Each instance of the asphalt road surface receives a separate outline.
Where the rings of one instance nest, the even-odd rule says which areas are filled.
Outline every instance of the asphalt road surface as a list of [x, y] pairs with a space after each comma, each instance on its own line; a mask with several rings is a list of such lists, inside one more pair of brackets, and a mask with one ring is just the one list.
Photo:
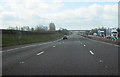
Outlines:
[[61, 39], [54, 41], [49, 42], [32, 44], [16, 46], [3, 48], [2, 54], [3, 58], [2, 56], [3, 63], [2, 61], [3, 67], [2, 74], [5, 75], [118, 75], [118, 50], [119, 46], [108, 44], [88, 39], [76, 34], [73, 34], [69, 36], [67, 40], [63, 40]]

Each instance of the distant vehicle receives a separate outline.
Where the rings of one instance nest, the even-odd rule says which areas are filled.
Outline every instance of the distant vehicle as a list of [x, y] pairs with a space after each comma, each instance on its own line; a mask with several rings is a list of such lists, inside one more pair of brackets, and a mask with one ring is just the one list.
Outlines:
[[100, 30], [98, 30], [97, 35], [100, 36], [100, 32], [101, 34]]
[[97, 33], [93, 33], [94, 36], [97, 36]]
[[106, 29], [106, 38], [109, 38], [110, 40], [111, 36], [111, 29]]
[[104, 31], [100, 30], [98, 30], [98, 36], [104, 37], [105, 35], [104, 36]]
[[114, 40], [118, 40], [118, 33], [117, 29], [113, 28], [111, 30], [111, 38]]
[[63, 40], [68, 39], [66, 35], [64, 35]]
[[112, 28], [110, 29], [106, 29], [106, 38], [111, 38], [113, 40], [118, 40], [118, 32], [116, 28]]

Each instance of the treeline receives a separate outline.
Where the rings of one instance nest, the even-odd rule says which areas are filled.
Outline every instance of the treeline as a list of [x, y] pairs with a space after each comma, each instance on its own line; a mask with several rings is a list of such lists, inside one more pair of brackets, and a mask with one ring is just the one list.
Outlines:
[[2, 29], [2, 34], [20, 34], [18, 35], [25, 34], [29, 35], [32, 34], [50, 34], [57, 33], [57, 31], [46, 31], [42, 32], [34, 31], [27, 31], [15, 30], [10, 30]]
[[48, 29], [48, 27], [42, 25], [38, 25], [34, 27], [25, 26], [21, 27], [16, 27], [18, 26], [14, 27], [9, 27], [6, 29], [2, 30], [2, 33], [5, 34], [47, 34], [56, 33], [60, 33], [66, 35], [70, 34], [69, 33], [69, 31], [67, 29], [61, 28], [58, 30], [52, 31]]
[[62, 28], [58, 30], [58, 32], [64, 34], [65, 35], [69, 35], [71, 33], [66, 29]]
[[7, 30], [14, 30], [25, 31], [29, 31], [42, 32], [48, 31], [48, 27], [41, 25], [36, 25], [35, 27], [31, 27], [27, 26], [19, 27], [18, 26], [14, 27], [8, 27]]
[[[93, 35], [93, 33], [97, 33], [99, 29], [100, 30], [104, 31], [104, 33], [106, 33], [106, 28], [104, 27], [100, 27], [102, 28], [96, 28], [91, 30], [90, 35]], [[105, 35], [106, 35], [107, 34], [105, 34]]]
[[[97, 33], [99, 29], [100, 30], [103, 30], [105, 34], [103, 35], [106, 35], [106, 29], [107, 29], [109, 28], [102, 27], [100, 28], [98, 28], [92, 29], [90, 33], [88, 34], [93, 35], [93, 33]], [[118, 37], [120, 37], [120, 28], [117, 28], [118, 33]]]
[[2, 45], [3, 47], [6, 46], [21, 45], [24, 44], [37, 43], [50, 41], [58, 39], [64, 36], [64, 35], [68, 35], [69, 33], [70, 32], [66, 29], [62, 28], [58, 30], [47, 30], [49, 29], [45, 26], [39, 25], [38, 26], [32, 27], [27, 26], [19, 27], [15, 26], [17, 27], [10, 27], [7, 29], [0, 29], [1, 32], [2, 30], [2, 40], [3, 38], [2, 42]]

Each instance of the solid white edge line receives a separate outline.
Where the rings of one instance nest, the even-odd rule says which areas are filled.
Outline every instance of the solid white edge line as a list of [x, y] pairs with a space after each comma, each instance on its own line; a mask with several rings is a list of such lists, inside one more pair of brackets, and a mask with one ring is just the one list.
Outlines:
[[30, 47], [34, 46], [47, 44], [51, 43], [53, 42], [46, 42], [48, 43], [44, 43], [35, 45], [30, 45], [22, 47], [10, 49], [2, 51], [2, 52], [15, 50], [17, 49]]
[[53, 42], [47, 42], [49, 43], [45, 43], [34, 45], [30, 45], [17, 48], [10, 49], [2, 51], [2, 52], [15, 50], [22, 48], [25, 48], [34, 46], [47, 44], [51, 43]]
[[5, 50], [7, 51], [11, 51], [16, 49], [8, 49], [10, 50]]

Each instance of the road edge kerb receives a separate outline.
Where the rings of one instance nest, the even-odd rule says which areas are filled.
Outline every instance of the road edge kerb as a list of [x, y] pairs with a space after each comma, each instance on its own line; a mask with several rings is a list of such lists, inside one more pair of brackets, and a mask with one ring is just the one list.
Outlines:
[[120, 47], [120, 45], [115, 44], [102, 41], [98, 40], [92, 39], [82, 36], [83, 37], [87, 39], [92, 40], [98, 42], [107, 44], [112, 45], [119, 47]]

